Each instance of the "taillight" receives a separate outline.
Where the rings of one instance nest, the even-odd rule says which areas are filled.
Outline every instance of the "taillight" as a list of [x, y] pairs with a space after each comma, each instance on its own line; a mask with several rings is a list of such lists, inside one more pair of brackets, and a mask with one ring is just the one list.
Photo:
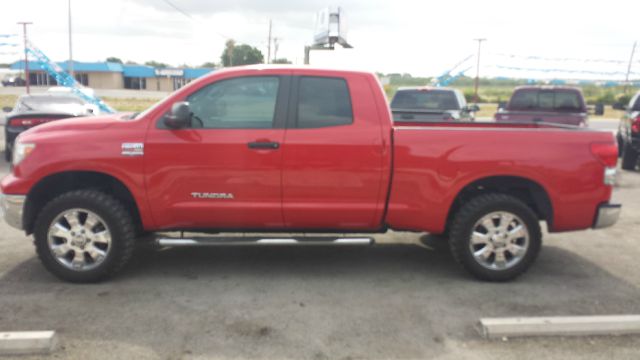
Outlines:
[[604, 166], [609, 167], [616, 167], [617, 163], [618, 155], [618, 151], [616, 143], [612, 142], [600, 142], [596, 143], [591, 143], [590, 148], [592, 153]]
[[51, 120], [52, 119], [32, 118], [15, 118], [17, 119], [12, 119], [8, 122], [10, 126], [29, 127], [42, 124], [47, 122]]
[[605, 166], [603, 174], [603, 184], [611, 186], [615, 185], [618, 155], [617, 143], [612, 142], [610, 143], [592, 143], [590, 147], [592, 154]]
[[634, 133], [640, 133], [640, 115], [633, 119], [632, 122], [631, 127], [631, 131]]

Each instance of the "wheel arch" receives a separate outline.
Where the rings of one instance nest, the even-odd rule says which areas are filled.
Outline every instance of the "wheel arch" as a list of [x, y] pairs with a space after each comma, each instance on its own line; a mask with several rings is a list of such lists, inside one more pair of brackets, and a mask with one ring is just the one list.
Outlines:
[[457, 212], [464, 203], [472, 198], [482, 194], [491, 193], [499, 193], [511, 195], [521, 200], [533, 210], [540, 220], [544, 220], [549, 228], [553, 228], [553, 207], [550, 196], [545, 188], [538, 182], [523, 176], [501, 175], [499, 176], [489, 176], [473, 180], [459, 191], [451, 204], [447, 217], [446, 231], [449, 231], [449, 225]]
[[40, 210], [50, 201], [56, 197], [64, 193], [75, 190], [88, 189], [95, 189], [111, 195], [123, 203], [132, 216], [137, 232], [142, 232], [143, 227], [140, 212], [133, 194], [123, 181], [111, 175], [105, 173], [94, 171], [77, 171], [67, 171], [51, 174], [39, 180], [36, 184], [32, 186], [26, 198], [23, 215], [23, 221], [25, 232], [29, 234], [33, 233], [35, 221]]

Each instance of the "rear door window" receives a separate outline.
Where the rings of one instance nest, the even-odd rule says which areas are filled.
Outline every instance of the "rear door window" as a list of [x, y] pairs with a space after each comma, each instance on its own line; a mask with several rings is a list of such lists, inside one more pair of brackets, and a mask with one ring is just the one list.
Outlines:
[[349, 125], [353, 123], [353, 116], [352, 105], [346, 80], [341, 78], [317, 77], [301, 77], [299, 83], [297, 111], [297, 128], [314, 128]]

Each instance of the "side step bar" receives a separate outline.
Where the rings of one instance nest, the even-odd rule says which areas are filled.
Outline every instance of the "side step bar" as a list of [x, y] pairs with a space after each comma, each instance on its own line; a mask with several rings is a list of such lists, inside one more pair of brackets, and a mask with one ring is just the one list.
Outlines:
[[331, 238], [317, 237], [289, 238], [271, 238], [231, 237], [225, 238], [217, 237], [205, 238], [207, 237], [190, 238], [173, 238], [163, 237], [156, 239], [156, 243], [160, 246], [171, 247], [219, 246], [249, 246], [271, 246], [275, 245], [296, 246], [343, 246], [345, 245], [352, 246], [356, 245], [365, 246], [374, 244], [374, 239], [365, 237], [353, 238]]

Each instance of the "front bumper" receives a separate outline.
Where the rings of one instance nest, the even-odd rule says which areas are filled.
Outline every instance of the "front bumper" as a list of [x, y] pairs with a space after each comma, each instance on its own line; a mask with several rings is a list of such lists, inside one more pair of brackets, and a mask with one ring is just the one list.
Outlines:
[[7, 224], [17, 229], [23, 230], [23, 210], [26, 198], [26, 195], [9, 195], [0, 193], [0, 214], [4, 219]]
[[615, 224], [618, 220], [620, 215], [621, 209], [621, 204], [612, 204], [606, 203], [599, 205], [597, 210], [596, 217], [593, 227], [595, 229], [599, 229], [609, 227]]

